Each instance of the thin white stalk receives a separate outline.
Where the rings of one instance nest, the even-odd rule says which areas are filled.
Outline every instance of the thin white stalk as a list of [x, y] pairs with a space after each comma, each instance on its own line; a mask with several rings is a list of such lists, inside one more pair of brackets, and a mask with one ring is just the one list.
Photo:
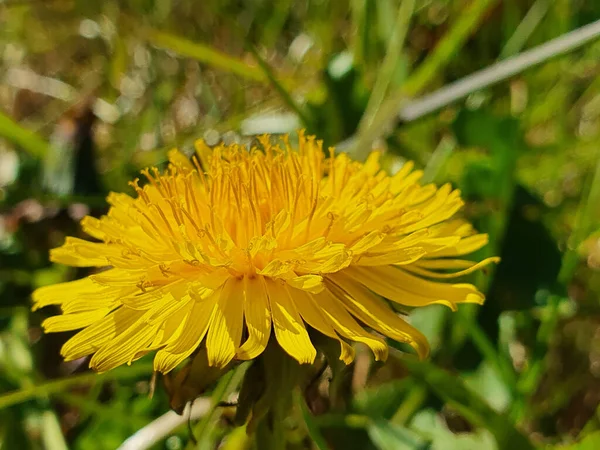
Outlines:
[[[403, 102], [397, 114], [398, 119], [405, 122], [413, 121], [462, 99], [473, 93], [498, 83], [526, 70], [549, 60], [555, 57], [563, 55], [597, 39], [600, 37], [600, 19], [590, 24], [579, 28], [515, 56], [505, 59], [443, 87], [428, 95]], [[356, 143], [356, 134], [335, 146], [341, 151], [352, 151]]]
[[556, 38], [546, 43], [512, 57], [499, 62], [448, 85], [430, 94], [406, 103], [400, 110], [398, 116], [402, 121], [412, 121], [461, 99], [476, 91], [486, 88], [554, 57], [562, 55], [582, 46], [600, 37], [600, 20], [590, 24]]
[[118, 450], [146, 450], [165, 438], [180, 426], [184, 424], [189, 420], [193, 421], [199, 419], [205, 415], [210, 408], [210, 398], [199, 398], [194, 401], [190, 412], [190, 404], [187, 405], [182, 415], [179, 415], [173, 411], [169, 411], [136, 432], [122, 443]]

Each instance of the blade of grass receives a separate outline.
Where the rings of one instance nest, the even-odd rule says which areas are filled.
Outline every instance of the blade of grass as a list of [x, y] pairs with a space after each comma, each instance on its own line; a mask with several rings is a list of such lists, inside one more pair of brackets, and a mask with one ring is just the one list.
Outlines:
[[372, 0], [352, 0], [350, 3], [350, 9], [353, 33], [351, 47], [353, 50], [353, 56], [354, 62], [358, 65], [366, 65], [370, 38], [369, 18], [372, 7]]
[[400, 106], [398, 116], [401, 121], [412, 121], [461, 99], [472, 93], [495, 84], [553, 58], [563, 55], [595, 40], [600, 37], [600, 20], [598, 20], [515, 56], [494, 64], [450, 84], [428, 95]]
[[140, 428], [146, 425], [146, 421], [130, 414], [124, 411], [119, 407], [108, 406], [95, 399], [90, 399], [80, 395], [73, 394], [66, 392], [59, 392], [54, 397], [62, 401], [78, 408], [82, 411], [102, 419], [102, 420], [119, 421], [130, 424], [133, 428]]
[[[414, 100], [406, 101], [407, 96], [401, 91], [383, 104], [378, 113], [378, 119], [374, 121], [374, 125], [365, 132], [364, 142], [369, 143], [379, 136], [396, 118], [405, 122], [413, 121], [464, 98], [470, 94], [498, 83], [508, 78], [549, 60], [563, 55], [596, 40], [600, 37], [600, 20], [586, 25], [520, 54], [494, 64], [439, 89], [430, 94]], [[338, 149], [365, 148], [356, 144], [359, 136], [353, 136], [337, 145]], [[358, 157], [366, 155], [366, 149]]]
[[512, 367], [511, 362], [504, 357], [499, 353], [477, 322], [477, 317], [464, 314], [456, 314], [455, 316], [462, 323], [463, 327], [467, 329], [471, 339], [481, 354], [492, 367], [504, 382], [507, 388], [512, 392], [516, 391], [517, 377]]
[[[580, 260], [578, 247], [593, 229], [594, 224], [598, 222], [598, 204], [600, 204], [600, 156], [596, 163], [595, 171], [582, 198], [578, 208], [573, 231], [569, 240], [569, 245], [563, 257], [560, 271], [558, 277], [558, 282], [563, 285], [567, 285], [574, 275]], [[534, 358], [522, 373], [518, 381], [518, 389], [524, 398], [532, 394], [538, 386], [545, 369], [545, 355], [549, 340], [559, 321], [560, 296], [551, 296], [536, 337], [536, 345], [533, 351]], [[528, 417], [531, 406], [523, 398], [519, 403], [515, 404], [513, 414], [516, 420], [521, 421]]]
[[479, 24], [486, 11], [499, 0], [475, 0], [460, 16], [441, 40], [432, 53], [408, 78], [399, 91], [384, 102], [375, 114], [370, 126], [358, 134], [356, 147], [360, 153], [360, 157], [364, 158], [370, 150], [370, 145], [397, 117], [398, 106], [406, 101], [406, 98], [411, 97], [422, 91], [453, 58], [466, 41], [468, 37]]
[[261, 82], [267, 82], [268, 78], [260, 67], [253, 66], [249, 65], [242, 60], [231, 56], [217, 50], [207, 45], [191, 41], [187, 39], [168, 33], [152, 29], [146, 29], [144, 34], [148, 42], [154, 45], [174, 52], [180, 55], [185, 56], [248, 79]]
[[210, 443], [213, 434], [210, 430], [216, 421], [218, 413], [218, 407], [219, 403], [224, 401], [236, 390], [243, 380], [245, 373], [249, 366], [249, 363], [242, 363], [228, 373], [221, 377], [211, 396], [211, 403], [209, 409], [194, 429], [193, 431], [194, 435], [198, 440], [197, 444], [190, 440], [186, 446], [186, 450], [211, 448]]
[[56, 411], [48, 410], [42, 413], [41, 418], [41, 436], [44, 449], [51, 450], [68, 450], [68, 446], [66, 442], [58, 419], [55, 412]]
[[443, 167], [445, 166], [457, 145], [457, 144], [454, 138], [450, 136], [444, 136], [430, 157], [424, 169], [422, 180], [423, 184], [434, 182], [436, 182], [438, 176]]
[[402, 89], [404, 93], [410, 96], [414, 95], [422, 91], [453, 58], [462, 47], [468, 38], [472, 33], [480, 24], [486, 12], [499, 1], [497, 0], [477, 0], [472, 2], [468, 8], [461, 12], [459, 19], [454, 23], [450, 29], [443, 37], [432, 53], [409, 77]]
[[408, 394], [390, 421], [392, 424], [403, 425], [407, 424], [410, 420], [423, 405], [427, 398], [427, 389], [421, 384], [417, 384]]
[[314, 444], [318, 450], [331, 450], [320, 431], [320, 430], [307, 406], [304, 398], [299, 390], [295, 390], [294, 395], [294, 401], [299, 407], [308, 432], [308, 434]]
[[0, 136], [12, 143], [31, 155], [37, 158], [42, 158], [48, 151], [50, 146], [47, 142], [34, 132], [26, 129], [17, 123], [7, 115], [0, 111]]
[[577, 250], [583, 241], [593, 230], [600, 220], [600, 213], [598, 207], [600, 203], [600, 157], [597, 158], [595, 171], [588, 185], [589, 186], [581, 200], [575, 221], [574, 228], [569, 240], [568, 248], [564, 255], [563, 262], [558, 278], [561, 283], [567, 283], [573, 276], [580, 258]]
[[399, 61], [411, 18], [414, 10], [414, 0], [403, 0], [399, 8], [393, 32], [390, 38], [384, 59], [380, 69], [371, 94], [365, 111], [358, 126], [359, 134], [362, 130], [371, 126], [376, 113], [383, 102], [388, 90]]
[[104, 373], [98, 374], [94, 372], [85, 373], [47, 382], [4, 394], [0, 396], [0, 409], [1, 409], [36, 398], [43, 398], [48, 395], [58, 393], [74, 386], [115, 379], [123, 379], [134, 378], [141, 375], [150, 374], [153, 370], [153, 363], [139, 363], [131, 366], [120, 367]]
[[294, 4], [293, 0], [281, 0], [273, 3], [273, 12], [267, 19], [262, 31], [262, 36], [261, 43], [269, 47], [273, 47], [277, 44], [277, 39], [281, 36], [285, 29], [285, 25], [291, 14], [291, 11]]
[[515, 55], [520, 52], [527, 41], [544, 18], [554, 0], [537, 0], [528, 11], [523, 19], [519, 24], [510, 38], [509, 38], [501, 52], [500, 59], [503, 59]]
[[292, 97], [288, 91], [279, 81], [266, 61], [261, 57], [256, 49], [253, 45], [248, 44], [248, 48], [267, 78], [289, 108], [297, 114], [305, 127], [311, 127], [312, 121], [308, 114]]
[[390, 354], [395, 354], [416, 379], [421, 380], [433, 393], [453, 407], [469, 421], [490, 431], [498, 442], [498, 448], [504, 449], [511, 448], [523, 450], [535, 448], [531, 442], [515, 428], [506, 416], [495, 411], [478, 395], [466, 387], [459, 378], [450, 374], [428, 361], [419, 361], [393, 350]]

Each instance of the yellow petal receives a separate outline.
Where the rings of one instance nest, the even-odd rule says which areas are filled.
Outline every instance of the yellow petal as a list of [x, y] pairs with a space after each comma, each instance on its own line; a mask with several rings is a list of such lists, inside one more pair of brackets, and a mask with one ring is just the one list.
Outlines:
[[145, 271], [137, 271], [118, 269], [111, 269], [89, 276], [89, 278], [98, 284], [111, 287], [128, 287], [135, 286], [145, 279], [147, 275]]
[[353, 361], [355, 354], [354, 349], [339, 337], [330, 321], [322, 313], [321, 308], [316, 304], [312, 295], [304, 291], [292, 288], [287, 288], [290, 295], [298, 311], [305, 322], [312, 327], [323, 334], [338, 341], [341, 347], [340, 352], [340, 360], [344, 361], [347, 365]]
[[[447, 260], [443, 259], [437, 260], [420, 260], [413, 265], [405, 266], [404, 269], [412, 272], [418, 275], [434, 278], [445, 279], [459, 277], [467, 275], [488, 265], [494, 263], [500, 263], [500, 257], [489, 257], [477, 263], [471, 261], [461, 260]], [[453, 269], [464, 268], [456, 272], [448, 273], [441, 273], [430, 270], [430, 268], [435, 269]]]
[[100, 373], [105, 372], [125, 363], [129, 363], [145, 354], [144, 349], [152, 342], [159, 327], [159, 325], [150, 326], [140, 322], [136, 322], [135, 324], [106, 344], [98, 351], [94, 355], [91, 359], [89, 364], [92, 369]]
[[219, 293], [209, 292], [213, 293], [205, 297], [195, 297], [192, 308], [187, 317], [184, 328], [181, 333], [178, 339], [174, 339], [164, 348], [158, 351], [154, 360], [154, 366], [155, 370], [166, 374], [194, 352], [206, 335], [212, 313], [218, 299]]
[[376, 360], [386, 361], [388, 354], [388, 346], [382, 339], [369, 333], [363, 329], [349, 313], [346, 308], [336, 296], [334, 296], [330, 290], [326, 289], [313, 297], [318, 307], [321, 308], [323, 315], [330, 323], [338, 334], [347, 339], [367, 345], [373, 352]]
[[98, 267], [107, 266], [109, 263], [107, 258], [113, 256], [118, 257], [121, 255], [122, 249], [116, 246], [112, 246], [104, 243], [95, 243], [72, 237], [67, 237], [64, 245], [50, 251], [50, 260], [54, 262], [77, 267], [87, 267], [94, 266]]
[[209, 365], [216, 367], [225, 367], [233, 358], [240, 344], [243, 327], [244, 288], [243, 281], [236, 278], [230, 278], [220, 291], [219, 298], [213, 312], [209, 328], [206, 344]]
[[140, 357], [149, 350], [149, 346], [155, 338], [158, 331], [169, 317], [175, 314], [181, 309], [187, 305], [190, 300], [189, 296], [179, 300], [175, 300], [172, 295], [167, 294], [151, 309], [147, 311], [131, 326], [102, 347], [99, 351], [96, 352], [90, 361], [90, 367], [100, 372], [106, 371], [125, 363], [130, 363], [131, 361]]
[[61, 306], [62, 311], [66, 314], [90, 311], [100, 308], [112, 308], [120, 303], [120, 298], [140, 290], [134, 286], [113, 288], [111, 287], [107, 288], [98, 286], [102, 288], [94, 292], [89, 292], [83, 293], [73, 298], [66, 300]]
[[271, 315], [264, 281], [262, 277], [255, 277], [251, 278], [245, 277], [246, 283], [244, 301], [244, 309], [245, 319], [248, 331], [248, 338], [239, 349], [236, 356], [241, 359], [249, 360], [254, 358], [261, 354], [266, 348], [271, 332]]
[[67, 331], [74, 330], [86, 327], [102, 319], [110, 312], [111, 308], [101, 308], [90, 311], [70, 314], [59, 315], [48, 318], [43, 321], [42, 326], [46, 333]]
[[[422, 175], [422, 171], [412, 172], [414, 165], [414, 161], [406, 161], [403, 165], [391, 178], [390, 190], [394, 193], [398, 193], [408, 185], [413, 183], [417, 181]], [[406, 181], [409, 174], [413, 175], [414, 179]], [[419, 178], [414, 176], [415, 173], [419, 174]]]
[[188, 157], [177, 149], [173, 149], [168, 152], [168, 156], [169, 162], [175, 166], [179, 170], [183, 172], [196, 170], [190, 161]]
[[364, 266], [378, 266], [390, 264], [411, 264], [424, 256], [428, 253], [423, 247], [412, 247], [411, 248], [399, 249], [390, 251], [383, 253], [375, 253], [367, 252], [358, 256], [354, 262], [355, 265]]
[[308, 292], [314, 293], [318, 293], [324, 289], [323, 278], [322, 276], [309, 274], [291, 278], [286, 280], [289, 286], [295, 288], [304, 290]]
[[400, 304], [413, 307], [424, 306], [437, 303], [446, 305], [456, 310], [456, 303], [464, 302], [483, 303], [484, 297], [475, 286], [468, 284], [447, 284], [435, 282], [411, 275], [401, 269], [388, 265], [370, 268], [352, 267], [343, 272], [351, 278], [364, 285], [377, 294]]
[[93, 353], [116, 336], [122, 333], [132, 325], [142, 316], [143, 312], [132, 310], [128, 308], [121, 307], [98, 322], [94, 323], [78, 333], [67, 341], [63, 346], [61, 350], [61, 355], [68, 361], [74, 360]]
[[301, 318], [297, 311], [293, 302], [284, 286], [278, 281], [273, 281], [266, 278], [266, 285], [275, 333], [278, 343], [286, 352], [300, 363], [313, 363], [316, 356], [316, 351], [310, 340], [307, 331]]
[[105, 231], [101, 220], [91, 216], [85, 216], [80, 222], [81, 225], [84, 232], [93, 237], [99, 240], [105, 240], [107, 236]]
[[77, 298], [82, 295], [99, 293], [104, 297], [109, 297], [104, 294], [111, 290], [99, 285], [88, 278], [46, 286], [36, 289], [32, 294], [32, 298], [34, 302], [33, 311], [49, 305], [59, 305]]
[[351, 313], [372, 328], [400, 342], [407, 343], [413, 347], [421, 358], [428, 356], [429, 348], [427, 340], [419, 331], [397, 316], [391, 309], [386, 306], [365, 287], [342, 273], [338, 273], [327, 279], [333, 281], [329, 287], [336, 296], [341, 300]]
[[481, 248], [488, 243], [489, 239], [488, 234], [478, 234], [461, 239], [456, 245], [433, 252], [428, 256], [429, 258], [436, 257], [434, 258], [443, 257], [452, 257], [465, 255], [473, 252]]
[[150, 346], [151, 349], [158, 349], [164, 347], [180, 337], [185, 327], [186, 322], [193, 306], [194, 302], [188, 301], [186, 305], [170, 317], [165, 320], [163, 324], [152, 343]]
[[378, 231], [373, 231], [368, 233], [362, 237], [355, 243], [349, 248], [355, 256], [363, 253], [369, 250], [377, 245], [383, 241], [385, 234]]
[[184, 297], [188, 288], [188, 283], [180, 279], [174, 279], [174, 282], [161, 287], [149, 290], [143, 292], [138, 288], [133, 294], [124, 296], [119, 299], [123, 304], [133, 309], [142, 310], [146, 310], [150, 309], [167, 294], [172, 295], [175, 301], [179, 301], [183, 297]]

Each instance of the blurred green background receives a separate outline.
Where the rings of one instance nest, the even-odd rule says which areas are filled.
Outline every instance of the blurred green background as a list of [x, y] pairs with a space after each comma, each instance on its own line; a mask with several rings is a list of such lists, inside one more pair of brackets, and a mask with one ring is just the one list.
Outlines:
[[[362, 350], [344, 380], [347, 396], [329, 408], [326, 393], [311, 385], [287, 422], [289, 449], [526, 449], [531, 448], [600, 449], [600, 119], [600, 42], [593, 41], [422, 116], [397, 115], [409, 102], [472, 73], [600, 19], [600, 3], [595, 0], [277, 0], [103, 0], [0, 0], [0, 449], [115, 449], [137, 432], [122, 449], [250, 449], [244, 430], [231, 426], [231, 408], [219, 408], [168, 424], [168, 398], [159, 382], [151, 400], [151, 357], [99, 376], [89, 372], [86, 360], [62, 363], [58, 350], [69, 334], [42, 335], [40, 322], [57, 310], [30, 311], [30, 293], [35, 287], [85, 276], [90, 272], [49, 264], [48, 250], [62, 243], [66, 235], [82, 236], [77, 223], [85, 214], [102, 215], [106, 210], [104, 196], [111, 190], [130, 192], [127, 183], [146, 165], [164, 165], [167, 151], [176, 146], [189, 153], [195, 138], [203, 137], [208, 143], [250, 142], [254, 134], [292, 132], [301, 127], [363, 160], [373, 146], [383, 150], [386, 169], [393, 173], [408, 159], [425, 170], [425, 181], [450, 182], [461, 189], [467, 202], [463, 214], [491, 237], [490, 245], [478, 256], [500, 255], [503, 263], [474, 279], [489, 296], [484, 307], [463, 306], [457, 314], [436, 306], [413, 311], [410, 320], [427, 334], [432, 346], [432, 359], [420, 363], [393, 355], [385, 366], [373, 365], [369, 353]], [[235, 374], [215, 387], [211, 397], [221, 400], [237, 388]], [[163, 436], [151, 434], [162, 426]]]

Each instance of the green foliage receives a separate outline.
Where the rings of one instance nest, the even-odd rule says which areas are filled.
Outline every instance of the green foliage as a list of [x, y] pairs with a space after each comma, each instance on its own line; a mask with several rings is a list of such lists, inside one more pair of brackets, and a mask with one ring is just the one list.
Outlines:
[[[103, 374], [90, 373], [85, 360], [65, 363], [58, 353], [68, 334], [42, 335], [40, 322], [56, 311], [30, 311], [30, 292], [38, 286], [87, 276], [87, 269], [71, 270], [49, 264], [47, 253], [68, 235], [82, 236], [77, 223], [83, 214], [100, 215], [106, 213], [105, 193], [126, 190], [141, 167], [164, 164], [167, 151], [176, 145], [189, 152], [194, 139], [248, 143], [256, 134], [292, 132], [299, 126], [364, 160], [375, 144], [384, 151], [385, 169], [392, 172], [410, 158], [424, 171], [424, 182], [450, 183], [462, 190], [466, 203], [463, 214], [491, 239], [479, 256], [501, 255], [502, 263], [482, 275], [465, 277], [487, 293], [485, 306], [464, 305], [456, 314], [436, 305], [411, 311], [410, 322], [425, 333], [432, 346], [432, 359], [421, 363], [395, 350], [386, 364], [374, 363], [359, 346], [355, 365], [334, 367], [313, 383], [296, 390], [290, 417], [280, 417], [284, 435], [277, 436], [289, 449], [474, 450], [547, 448], [600, 449], [600, 325], [600, 233], [600, 123], [599, 42], [592, 42], [573, 53], [546, 62], [411, 122], [399, 123], [397, 113], [413, 99], [600, 18], [600, 2], [493, 0], [453, 1], [372, 0], [266, 1], [179, 0], [36, 1], [0, 0], [0, 54], [3, 60], [0, 87], [0, 447], [10, 449], [113, 449], [138, 432], [153, 449], [251, 449], [245, 427], [238, 427], [247, 399], [261, 394], [240, 384], [245, 364], [229, 372], [205, 394], [211, 405], [200, 417], [180, 418], [162, 435], [153, 435], [159, 421], [169, 419], [169, 398], [159, 377], [151, 399], [152, 362], [147, 358]], [[218, 405], [241, 388], [238, 415]]]

